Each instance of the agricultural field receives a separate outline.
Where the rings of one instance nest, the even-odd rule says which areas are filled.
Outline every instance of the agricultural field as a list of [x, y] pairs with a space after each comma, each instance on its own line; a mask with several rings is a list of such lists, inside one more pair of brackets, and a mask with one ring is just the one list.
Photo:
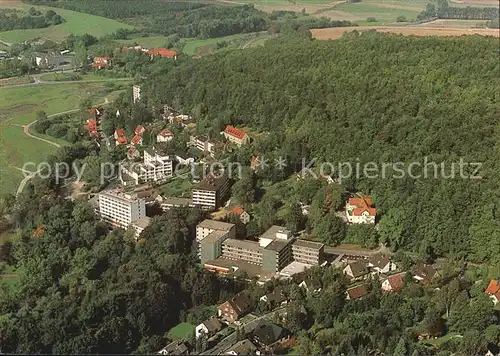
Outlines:
[[198, 55], [204, 55], [213, 53], [219, 50], [253, 47], [263, 45], [272, 36], [264, 32], [258, 32], [260, 33], [240, 34], [218, 38], [202, 39], [204, 40], [196, 39], [187, 39], [182, 51], [188, 56]]
[[[132, 29], [133, 26], [110, 19], [98, 16], [67, 10], [58, 8], [56, 9], [48, 7], [36, 6], [37, 9], [43, 12], [49, 9], [54, 10], [64, 18], [65, 22], [59, 25], [40, 29], [28, 29], [0, 32], [0, 40], [11, 43], [20, 42], [38, 37], [49, 39], [59, 42], [66, 38], [70, 34], [81, 35], [87, 33], [97, 37], [101, 37], [114, 32], [118, 29], [123, 28]], [[20, 1], [13, 0], [13, 1], [0, 0], [0, 8], [14, 8], [24, 10], [29, 9], [32, 5], [25, 4]]]
[[332, 40], [341, 38], [344, 32], [370, 30], [375, 30], [378, 32], [400, 34], [407, 36], [454, 36], [478, 34], [478, 35], [499, 37], [500, 35], [498, 29], [466, 28], [438, 28], [430, 26], [402, 26], [398, 27], [380, 26], [367, 26], [363, 27], [349, 27], [339, 28], [317, 29], [311, 31], [313, 36], [313, 38], [321, 40]]
[[[48, 115], [71, 110], [77, 109], [82, 99], [89, 97], [97, 104], [103, 103], [106, 96], [111, 101], [114, 93], [102, 83], [64, 83], [56, 85], [41, 85], [0, 89], [0, 194], [9, 193], [15, 193], [17, 186], [24, 176], [19, 170], [25, 162], [31, 162], [38, 163], [46, 159], [48, 155], [55, 153], [57, 148], [55, 146], [28, 136], [24, 133], [22, 125], [26, 125], [35, 119], [36, 111], [44, 110]], [[61, 140], [56, 140], [47, 136], [36, 135], [39, 137], [44, 138], [59, 144], [65, 143]]]

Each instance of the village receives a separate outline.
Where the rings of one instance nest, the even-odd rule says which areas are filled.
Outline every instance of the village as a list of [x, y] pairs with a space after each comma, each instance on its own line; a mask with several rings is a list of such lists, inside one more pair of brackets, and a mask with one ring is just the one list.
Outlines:
[[[234, 181], [227, 173], [209, 173], [200, 179], [193, 178], [189, 189], [183, 197], [161, 194], [161, 186], [177, 179], [189, 180], [188, 172], [198, 166], [217, 161], [217, 153], [229, 147], [236, 149], [252, 144], [252, 138], [245, 129], [227, 125], [216, 140], [203, 133], [196, 133], [196, 121], [190, 116], [179, 112], [165, 104], [152, 133], [151, 126], [138, 125], [131, 136], [127, 136], [123, 128], [116, 128], [112, 136], [107, 137], [99, 129], [106, 110], [101, 107], [88, 108], [89, 118], [84, 126], [91, 138], [105, 147], [126, 147], [127, 157], [121, 164], [116, 185], [95, 194], [91, 200], [96, 213], [111, 226], [132, 229], [137, 242], [141, 240], [141, 233], [151, 224], [151, 217], [147, 215], [148, 207], [154, 205], [165, 211], [179, 207], [201, 209], [208, 217], [197, 225], [195, 238], [200, 266], [225, 278], [238, 278], [255, 282], [261, 286], [275, 286], [261, 297], [256, 305], [242, 292], [217, 307], [216, 313], [195, 327], [195, 342], [185, 339], [173, 341], [157, 353], [167, 355], [189, 354], [194, 352], [235, 355], [246, 354], [267, 354], [292, 347], [295, 339], [294, 333], [284, 328], [281, 321], [286, 320], [287, 305], [295, 304], [290, 291], [297, 287], [306, 296], [320, 295], [326, 286], [322, 280], [313, 276], [316, 270], [338, 269], [347, 283], [345, 301], [362, 300], [373, 288], [373, 283], [377, 283], [382, 293], [399, 293], [408, 282], [430, 285], [440, 277], [440, 265], [418, 262], [409, 269], [393, 259], [389, 250], [382, 248], [372, 253], [361, 253], [345, 251], [311, 240], [302, 232], [292, 232], [284, 226], [273, 225], [257, 238], [251, 239], [237, 234], [237, 224], [247, 225], [252, 219], [252, 213], [231, 202], [231, 186]], [[351, 194], [338, 214], [349, 225], [363, 224], [376, 225], [377, 211], [372, 198], [361, 193]], [[178, 130], [188, 133], [184, 149], [168, 149]], [[493, 279], [485, 291], [496, 305], [500, 299], [500, 284]], [[140, 85], [134, 85], [132, 89], [133, 103], [139, 102], [142, 98]], [[258, 170], [258, 157], [253, 156], [249, 164], [250, 169]], [[254, 313], [265, 305], [266, 314]], [[326, 176], [329, 185], [336, 179]], [[303, 206], [303, 214], [308, 214], [307, 206]], [[426, 333], [418, 338], [430, 338]], [[144, 143], [147, 134], [149, 144]]]

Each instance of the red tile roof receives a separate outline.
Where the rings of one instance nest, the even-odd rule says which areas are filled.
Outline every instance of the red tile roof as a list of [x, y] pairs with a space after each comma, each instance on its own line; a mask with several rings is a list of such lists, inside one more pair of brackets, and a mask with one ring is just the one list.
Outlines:
[[154, 56], [158, 55], [162, 57], [173, 58], [174, 58], [180, 54], [174, 50], [172, 50], [164, 48], [155, 48], [157, 49], [152, 49], [147, 51], [148, 54]]
[[119, 136], [117, 140], [118, 144], [119, 145], [123, 144], [127, 144], [127, 142], [128, 142], [126, 137], [124, 136]]
[[97, 129], [98, 123], [96, 119], [89, 119], [88, 121], [87, 119], [87, 124], [83, 125], [85, 126], [83, 127], [89, 131], [96, 131]]
[[111, 59], [107, 56], [96, 56], [98, 57], [94, 57], [93, 62], [96, 63], [101, 63], [106, 64], [109, 59]]
[[244, 209], [241, 207], [234, 207], [231, 211], [231, 213], [237, 214], [238, 215], [242, 215], [240, 214], [244, 213]]
[[499, 280], [491, 280], [488, 286], [485, 291], [489, 294], [491, 295], [495, 295], [495, 294], [500, 292], [500, 284]]
[[145, 128], [141, 125], [139, 125], [135, 128], [134, 133], [137, 135], [142, 135], [142, 134], [145, 130]]
[[104, 63], [92, 63], [92, 68], [102, 68], [106, 67], [106, 64]]
[[236, 128], [233, 126], [229, 125], [225, 128], [224, 132], [241, 140], [242, 139], [243, 139], [246, 134], [246, 132], [242, 130]]
[[404, 279], [403, 281], [404, 273], [400, 273], [400, 274], [393, 275], [388, 277], [387, 280], [388, 280], [391, 287], [392, 291], [398, 291], [402, 289], [404, 285]]
[[142, 137], [140, 135], [136, 135], [132, 138], [131, 143], [133, 145], [138, 144], [142, 142]]
[[362, 215], [365, 211], [371, 216], [375, 216], [376, 214], [376, 209], [371, 206], [373, 206], [373, 202], [371, 199], [367, 197], [362, 197], [364, 198], [350, 198], [348, 202], [348, 204], [352, 206], [356, 206], [357, 207], [353, 209], [353, 214], [354, 216], [358, 216]]
[[118, 128], [115, 130], [115, 134], [119, 137], [120, 137], [125, 135], [125, 130], [121, 128]]
[[352, 300], [360, 298], [367, 295], [368, 293], [367, 289], [365, 285], [360, 285], [362, 286], [353, 287], [346, 290], [348, 291], [346, 291], [349, 296], [350, 299]]
[[161, 131], [160, 134], [161, 136], [168, 137], [166, 136], [171, 137], [172, 137], [175, 135], [169, 130], [165, 129]]

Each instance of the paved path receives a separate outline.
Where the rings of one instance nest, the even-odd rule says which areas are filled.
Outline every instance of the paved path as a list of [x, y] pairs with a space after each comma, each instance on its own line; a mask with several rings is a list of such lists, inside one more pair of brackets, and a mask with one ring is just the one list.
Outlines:
[[[58, 148], [62, 146], [56, 142], [33, 135], [29, 130], [31, 126], [39, 120], [35, 120], [26, 125], [22, 125], [25, 134], [30, 137], [38, 140], [52, 145]], [[16, 196], [22, 193], [27, 182], [35, 176], [39, 171], [33, 172], [26, 171], [21, 168], [17, 167], [12, 167], [24, 173], [22, 174], [27, 174], [20, 183], [16, 192]], [[58, 116], [75, 112], [79, 111], [81, 109], [74, 109], [70, 110], [57, 113], [47, 116], [49, 118], [57, 117]], [[111, 102], [105, 97], [104, 103], [98, 104], [98, 106], [105, 105]]]

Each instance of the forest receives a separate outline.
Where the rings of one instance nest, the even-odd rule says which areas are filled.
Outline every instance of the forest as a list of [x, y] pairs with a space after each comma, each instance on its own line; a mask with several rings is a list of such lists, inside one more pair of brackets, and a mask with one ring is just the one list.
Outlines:
[[213, 38], [242, 33], [256, 32], [270, 30], [279, 33], [279, 27], [285, 22], [291, 22], [295, 27], [304, 26], [308, 28], [318, 28], [348, 26], [353, 25], [348, 21], [332, 21], [326, 17], [318, 18], [305, 14], [288, 11], [276, 11], [270, 14], [256, 9], [251, 5], [235, 6], [218, 5], [196, 2], [168, 2], [157, 0], [145, 2], [111, 0], [107, 1], [92, 0], [88, 1], [70, 0], [61, 1], [41, 0], [24, 0], [31, 4], [42, 4], [106, 17], [126, 22], [135, 26], [143, 33], [154, 33], [166, 36], [175, 35], [184, 38]]
[[20, 29], [24, 29], [43, 28], [62, 23], [64, 20], [61, 16], [52, 10], [49, 10], [44, 14], [32, 7], [27, 14], [26, 14], [14, 9], [0, 9], [0, 31], [6, 31]]
[[[496, 88], [499, 71], [496, 39], [477, 36], [466, 36], [459, 38], [418, 38], [353, 32], [337, 42], [311, 41], [307, 38], [284, 43], [280, 40], [270, 42], [263, 48], [219, 54], [195, 62], [187, 60], [165, 67], [164, 74], [154, 72], [154, 80], [144, 80], [144, 90], [147, 94], [146, 112], [165, 103], [172, 103], [183, 112], [191, 112], [198, 120], [198, 130], [216, 136], [227, 124], [244, 125], [259, 133], [251, 149], [235, 154], [230, 157], [248, 166], [252, 154], [269, 158], [286, 157], [288, 167], [280, 173], [271, 167], [257, 175], [262, 179], [280, 183], [302, 168], [302, 158], [308, 162], [314, 158], [317, 166], [323, 162], [374, 162], [380, 166], [385, 162], [434, 162], [438, 168], [426, 178], [392, 177], [373, 179], [362, 175], [344, 180], [341, 188], [328, 188], [315, 196], [315, 185], [305, 199], [318, 208], [308, 218], [313, 237], [335, 244], [343, 241], [345, 233], [334, 212], [342, 207], [346, 192], [360, 191], [373, 197], [377, 208], [379, 241], [389, 244], [391, 248], [492, 264], [500, 262], [499, 175], [497, 163], [500, 153], [499, 101]], [[265, 196], [256, 204], [266, 225], [270, 224], [279, 206], [273, 198]], [[481, 179], [465, 179], [458, 176], [459, 161], [479, 162]]]
[[464, 8], [460, 7], [455, 7], [449, 6], [448, 0], [438, 0], [434, 3], [430, 3], [426, 6], [425, 10], [420, 13], [417, 18], [419, 20], [432, 18], [447, 19], [481, 20], [492, 20], [496, 19], [496, 23], [498, 23], [499, 9], [494, 7], [472, 7], [468, 6]]

